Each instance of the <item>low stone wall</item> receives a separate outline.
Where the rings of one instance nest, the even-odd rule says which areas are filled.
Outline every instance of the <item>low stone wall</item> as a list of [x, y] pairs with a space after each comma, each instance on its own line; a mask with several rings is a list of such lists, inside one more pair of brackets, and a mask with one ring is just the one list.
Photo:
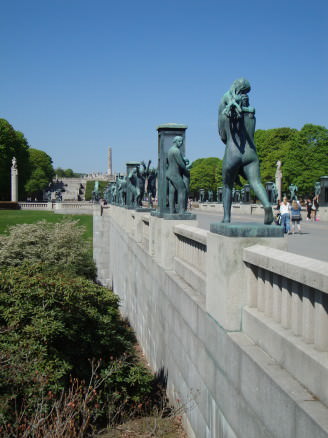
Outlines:
[[[151, 216], [145, 213], [112, 206], [101, 212], [94, 213], [94, 253], [100, 282], [111, 288], [120, 296], [123, 314], [127, 316], [136, 332], [138, 339], [153, 370], [167, 373], [170, 400], [194, 401], [186, 413], [188, 436], [200, 438], [264, 438], [274, 437], [289, 438], [328, 437], [327, 380], [328, 359], [327, 346], [327, 281], [328, 263], [318, 266], [318, 261], [307, 259], [301, 263], [285, 251], [285, 239], [247, 238], [229, 238], [198, 229], [196, 221], [169, 221]], [[301, 293], [295, 283], [305, 285]]]

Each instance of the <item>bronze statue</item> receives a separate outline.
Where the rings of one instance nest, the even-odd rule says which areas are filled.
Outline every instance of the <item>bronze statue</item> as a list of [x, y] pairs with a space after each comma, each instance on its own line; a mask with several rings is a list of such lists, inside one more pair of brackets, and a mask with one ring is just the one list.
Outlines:
[[231, 214], [232, 192], [235, 179], [240, 175], [247, 179], [256, 196], [260, 200], [264, 207], [265, 214], [264, 223], [270, 225], [273, 221], [273, 215], [272, 208], [265, 189], [261, 183], [259, 166], [259, 162], [254, 141], [255, 123], [255, 108], [249, 106], [249, 101], [248, 94], [251, 89], [250, 83], [245, 78], [241, 78], [234, 81], [229, 91], [224, 94], [219, 106], [219, 134], [223, 142], [226, 146], [223, 162], [223, 193], [224, 215], [223, 222], [231, 222]]
[[168, 151], [166, 176], [169, 187], [169, 205], [170, 213], [172, 214], [176, 212], [175, 205], [177, 199], [178, 209], [178, 213], [182, 214], [186, 212], [186, 202], [188, 194], [185, 178], [189, 181], [190, 173], [186, 164], [186, 160], [183, 156], [180, 149], [183, 144], [183, 137], [177, 136], [173, 139], [173, 144]]

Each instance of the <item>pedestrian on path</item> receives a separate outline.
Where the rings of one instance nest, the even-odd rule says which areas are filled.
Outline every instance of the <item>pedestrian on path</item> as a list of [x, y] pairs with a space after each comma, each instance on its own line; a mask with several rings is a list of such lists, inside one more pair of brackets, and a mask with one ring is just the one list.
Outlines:
[[296, 224], [298, 231], [299, 234], [301, 231], [300, 221], [302, 220], [301, 213], [301, 207], [299, 203], [297, 201], [293, 200], [290, 212], [291, 223], [292, 225], [291, 226], [292, 234], [294, 234], [295, 230], [295, 224]]
[[307, 215], [307, 219], [305, 220], [310, 221], [311, 219], [312, 203], [311, 199], [309, 197], [306, 202]]
[[284, 197], [283, 200], [280, 205], [281, 223], [282, 228], [283, 226], [284, 233], [290, 233], [290, 205], [287, 200], [287, 197]]
[[317, 196], [314, 196], [312, 203], [311, 212], [311, 218], [312, 222], [315, 222], [317, 218], [317, 211], [319, 207], [319, 202], [318, 204]]

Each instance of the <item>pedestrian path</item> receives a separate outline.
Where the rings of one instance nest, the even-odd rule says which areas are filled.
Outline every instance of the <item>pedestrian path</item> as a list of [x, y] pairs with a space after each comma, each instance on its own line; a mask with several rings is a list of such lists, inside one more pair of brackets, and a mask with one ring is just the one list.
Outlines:
[[[303, 212], [303, 219], [301, 223], [301, 234], [285, 235], [288, 251], [294, 253], [328, 262], [328, 222], [307, 222], [305, 219], [305, 215]], [[197, 214], [197, 219], [199, 223], [199, 227], [205, 229], [210, 229], [210, 224], [222, 220], [222, 215], [218, 215], [217, 213], [201, 212], [193, 208], [193, 212]], [[240, 223], [245, 222], [262, 223], [264, 219], [260, 216], [242, 215], [232, 214], [232, 221]]]

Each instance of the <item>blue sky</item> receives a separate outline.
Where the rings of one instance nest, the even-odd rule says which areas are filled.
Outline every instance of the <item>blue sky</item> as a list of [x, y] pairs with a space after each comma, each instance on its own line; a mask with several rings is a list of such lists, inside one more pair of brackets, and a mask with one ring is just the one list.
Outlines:
[[31, 146], [46, 151], [53, 159], [54, 165], [83, 172], [107, 171], [107, 147], [112, 146], [114, 171], [123, 171], [127, 160], [157, 160], [157, 125], [170, 122], [189, 125], [186, 135], [186, 154], [190, 160], [210, 156], [223, 157], [224, 147], [217, 135], [217, 112], [219, 100], [235, 79], [244, 75], [251, 83], [250, 104], [256, 108], [257, 129], [265, 129], [287, 126], [300, 129], [307, 122], [328, 127], [328, 0], [255, 0], [251, 1], [191, 0], [92, 0], [1, 0], [0, 115], [25, 134]]

